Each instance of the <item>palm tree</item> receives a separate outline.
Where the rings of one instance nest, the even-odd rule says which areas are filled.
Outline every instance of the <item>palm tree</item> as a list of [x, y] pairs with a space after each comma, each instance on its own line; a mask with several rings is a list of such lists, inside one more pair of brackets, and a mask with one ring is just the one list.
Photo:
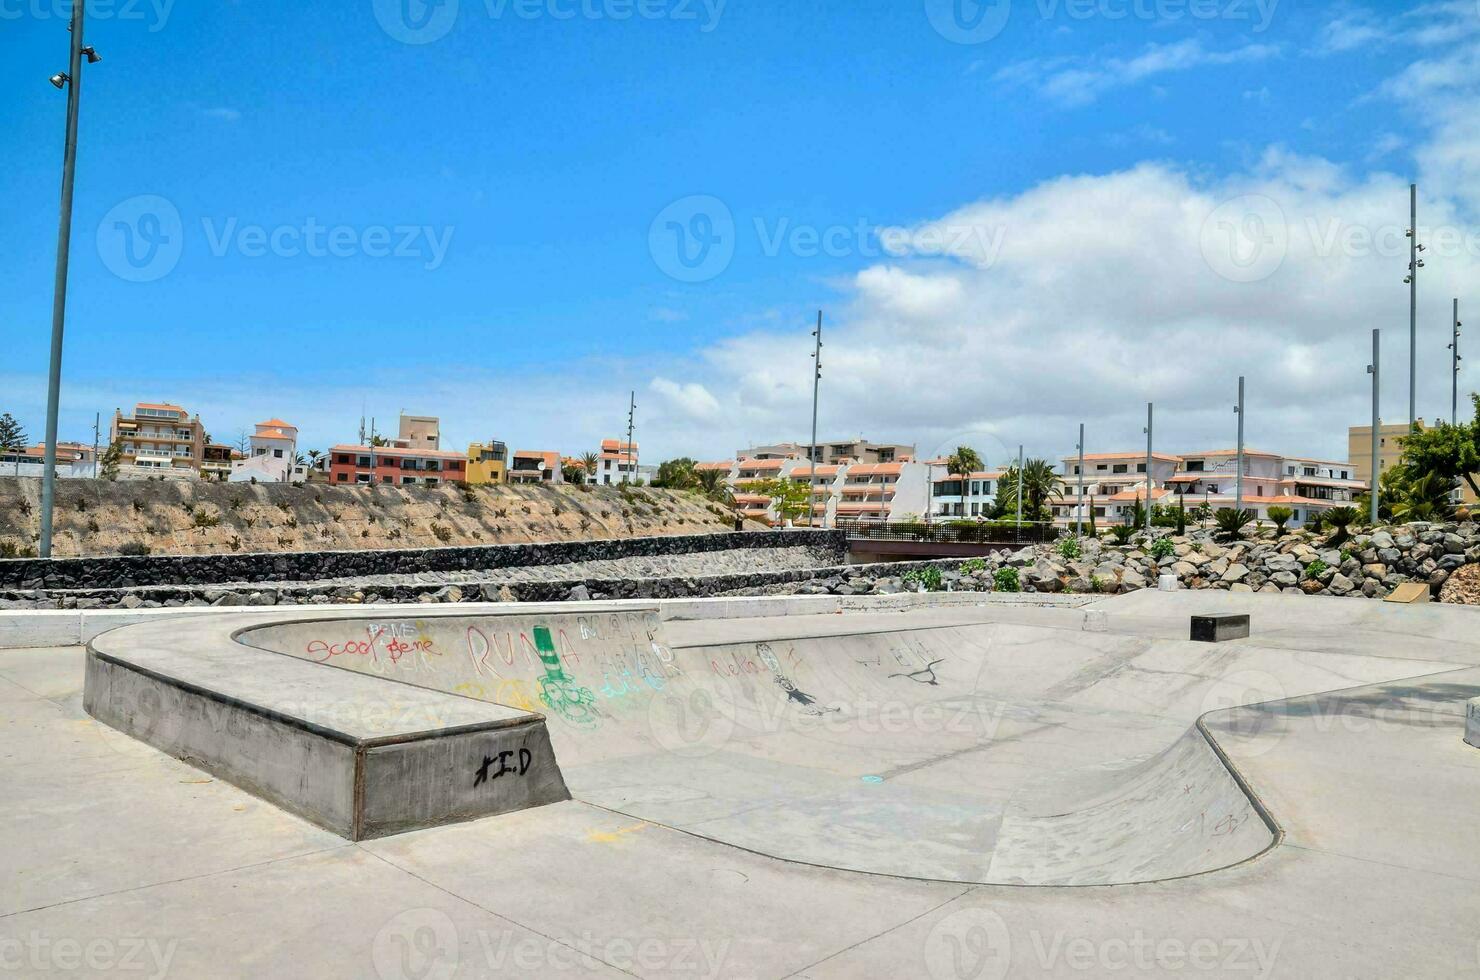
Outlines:
[[946, 464], [949, 473], [960, 478], [962, 483], [961, 494], [962, 501], [961, 508], [961, 516], [965, 516], [966, 510], [966, 499], [968, 492], [971, 473], [984, 469], [984, 464], [978, 453], [970, 447], [959, 446], [954, 454], [947, 459]]
[[1393, 517], [1400, 522], [1423, 521], [1445, 521], [1450, 519], [1454, 510], [1452, 498], [1454, 483], [1437, 473], [1429, 472], [1410, 481], [1402, 489], [1402, 497], [1392, 507]]
[[314, 449], [307, 452], [310, 467], [317, 470], [320, 459], [324, 456], [323, 451]]
[[734, 506], [734, 493], [726, 478], [725, 472], [716, 470], [699, 470], [695, 472], [696, 487], [707, 498], [726, 507]]
[[[1061, 478], [1054, 471], [1052, 464], [1043, 459], [1029, 459], [1024, 464], [1021, 477], [1023, 501], [1023, 512], [1025, 520], [1046, 520], [1050, 518], [1047, 509], [1050, 502], [1064, 497], [1064, 487]], [[1003, 515], [1015, 514], [1019, 476], [1017, 467], [1013, 464], [1003, 475], [999, 482], [998, 505]]]
[[586, 480], [593, 482], [596, 480], [600, 462], [598, 454], [594, 452], [586, 452], [581, 456], [579, 461]]

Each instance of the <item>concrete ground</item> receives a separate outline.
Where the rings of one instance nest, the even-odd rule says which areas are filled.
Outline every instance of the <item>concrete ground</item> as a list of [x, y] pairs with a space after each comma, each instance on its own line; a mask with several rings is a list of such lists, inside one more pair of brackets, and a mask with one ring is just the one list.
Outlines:
[[[81, 710], [81, 648], [0, 650], [0, 785], [6, 789], [0, 828], [0, 972], [30, 975], [477, 977], [490, 976], [954, 977], [1160, 975], [1328, 977], [1480, 976], [1480, 752], [1461, 741], [1465, 701], [1480, 694], [1479, 611], [1400, 608], [1356, 600], [1143, 594], [1103, 602], [1110, 633], [1174, 637], [1193, 607], [1252, 608], [1262, 657], [1249, 688], [1280, 672], [1278, 650], [1303, 672], [1338, 655], [1380, 662], [1381, 683], [1363, 685], [1365, 667], [1333, 693], [1307, 695], [1214, 714], [1207, 723], [1212, 735], [1276, 820], [1283, 836], [1275, 847], [1232, 867], [1168, 881], [1113, 886], [1039, 887], [956, 883], [829, 869], [760, 854], [579, 801], [353, 845], [91, 721]], [[967, 627], [983, 615], [954, 610], [867, 616], [792, 617], [719, 624], [668, 624], [675, 646], [918, 627]]]

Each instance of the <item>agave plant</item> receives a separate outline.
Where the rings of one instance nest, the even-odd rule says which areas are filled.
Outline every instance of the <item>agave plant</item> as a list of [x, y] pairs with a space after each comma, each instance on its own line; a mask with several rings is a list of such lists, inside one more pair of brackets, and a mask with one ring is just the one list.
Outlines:
[[1215, 515], [1215, 523], [1218, 531], [1226, 540], [1236, 540], [1242, 536], [1244, 528], [1256, 520], [1256, 513], [1249, 509], [1220, 508]]

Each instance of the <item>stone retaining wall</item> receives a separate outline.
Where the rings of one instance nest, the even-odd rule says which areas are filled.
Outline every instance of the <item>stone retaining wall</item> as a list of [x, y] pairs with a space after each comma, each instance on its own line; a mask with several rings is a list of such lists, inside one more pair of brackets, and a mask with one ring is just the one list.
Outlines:
[[597, 540], [589, 541], [397, 550], [163, 556], [0, 560], [0, 590], [101, 590], [156, 586], [197, 586], [227, 583], [299, 582], [390, 573], [511, 568], [631, 557], [715, 552], [740, 548], [813, 547], [820, 550], [820, 563], [843, 563], [847, 542], [839, 531], [791, 530]]

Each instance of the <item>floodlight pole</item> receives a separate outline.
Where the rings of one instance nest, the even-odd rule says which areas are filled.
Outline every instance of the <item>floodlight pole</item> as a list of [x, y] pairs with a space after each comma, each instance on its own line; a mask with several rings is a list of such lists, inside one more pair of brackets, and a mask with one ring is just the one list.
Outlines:
[[1451, 425], [1457, 427], [1458, 383], [1461, 357], [1459, 351], [1459, 343], [1461, 323], [1459, 319], [1459, 299], [1455, 298], [1453, 302], [1453, 330], [1450, 348], [1452, 352], [1452, 380], [1451, 411]]
[[630, 394], [629, 409], [629, 414], [626, 449], [626, 473], [622, 482], [625, 483], [629, 482], [636, 483], [635, 474], [633, 467], [633, 443], [635, 424], [635, 389]]
[[[809, 449], [810, 464], [808, 494], [808, 527], [813, 527], [815, 480], [818, 450], [817, 438], [818, 405], [820, 388], [821, 366], [820, 354], [822, 346], [823, 312], [819, 309], [817, 319], [817, 327], [814, 333], [815, 342], [814, 355], [814, 393], [812, 407], [811, 442]], [[826, 509], [822, 526], [826, 527]]]
[[1409, 275], [1410, 295], [1410, 355], [1409, 388], [1409, 424], [1411, 429], [1416, 420], [1417, 338], [1416, 331], [1417, 309], [1417, 297], [1419, 262], [1418, 257], [1420, 248], [1417, 236], [1417, 183], [1410, 185], [1410, 271]]
[[1078, 499], [1076, 507], [1076, 543], [1082, 536], [1082, 530], [1084, 495], [1084, 426], [1082, 422], [1079, 427], [1078, 456]]
[[70, 27], [70, 55], [67, 85], [68, 95], [57, 258], [55, 276], [52, 330], [49, 366], [39, 546], [38, 553], [41, 558], [51, 558], [52, 548], [60, 388], [77, 148], [77, 137], [82, 70], [85, 0], [72, 0]]
[[1024, 455], [1023, 447], [1020, 443], [1018, 456], [1017, 477], [1016, 514], [1016, 522], [1018, 526], [1018, 533], [1021, 534], [1022, 516], [1022, 503]]
[[1372, 377], [1372, 410], [1370, 452], [1370, 523], [1375, 527], [1378, 522], [1379, 482], [1380, 406], [1380, 330], [1375, 328], [1372, 332], [1372, 360], [1366, 369]]
[[1147, 438], [1146, 461], [1146, 480], [1147, 494], [1145, 516], [1145, 530], [1149, 534], [1152, 528], [1153, 484], [1152, 480], [1154, 403], [1148, 403], [1148, 419], [1145, 431]]
[[1238, 417], [1235, 511], [1242, 511], [1243, 493], [1245, 418], [1245, 378], [1240, 375], [1238, 386], [1238, 401], [1235, 411]]

